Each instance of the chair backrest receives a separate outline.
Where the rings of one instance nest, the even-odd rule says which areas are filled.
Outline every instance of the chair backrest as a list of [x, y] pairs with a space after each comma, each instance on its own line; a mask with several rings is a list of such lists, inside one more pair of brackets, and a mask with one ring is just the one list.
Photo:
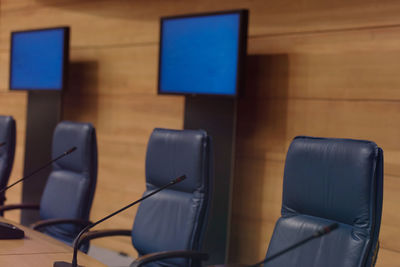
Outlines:
[[[97, 176], [97, 146], [95, 128], [89, 123], [80, 123], [64, 121], [59, 123], [55, 129], [53, 136], [52, 153], [52, 157], [58, 156], [74, 146], [78, 148], [70, 154], [53, 163], [52, 170], [49, 176], [41, 199], [40, 208], [40, 216], [42, 220], [58, 218], [79, 219], [88, 220], [96, 186]], [[73, 225], [59, 225], [46, 228], [46, 233], [60, 238], [77, 235], [76, 234], [80, 227]]]
[[[16, 125], [15, 121], [12, 116], [0, 116], [0, 142], [2, 145], [0, 148], [0, 189], [1, 189], [7, 186], [12, 168], [14, 160], [15, 149], [16, 141]], [[5, 200], [4, 193], [0, 196], [0, 205], [3, 205]]]
[[[179, 130], [155, 129], [150, 138], [148, 145], [146, 157], [146, 191], [144, 195], [160, 187], [175, 178], [184, 174], [187, 178], [182, 182], [162, 191], [141, 203], [137, 212], [132, 232], [132, 243], [140, 255], [161, 251], [180, 250], [200, 250], [205, 232], [210, 206], [212, 170], [211, 141], [207, 133], [201, 130]], [[163, 261], [166, 266], [192, 266], [189, 260], [177, 258]]]
[[302, 266], [315, 267], [319, 266], [332, 267], [357, 267], [372, 266], [374, 262], [374, 254], [377, 250], [382, 209], [383, 189], [383, 152], [374, 142], [358, 140], [303, 137], [296, 137], [291, 144], [287, 155], [284, 173], [283, 196], [281, 216], [276, 225], [266, 257], [308, 236], [322, 227], [334, 222], [339, 223], [339, 228], [330, 234], [314, 240], [264, 265], [266, 266]]

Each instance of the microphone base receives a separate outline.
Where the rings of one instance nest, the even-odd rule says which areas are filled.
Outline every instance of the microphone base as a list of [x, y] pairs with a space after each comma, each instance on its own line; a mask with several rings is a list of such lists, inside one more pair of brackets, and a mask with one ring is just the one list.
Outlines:
[[[55, 261], [53, 267], [71, 267], [73, 266], [72, 263], [67, 262], [63, 261], [57, 261], [56, 263]], [[79, 267], [83, 267], [85, 266], [79, 265], [76, 266]]]
[[24, 231], [21, 229], [11, 224], [3, 222], [0, 222], [0, 239], [20, 239], [24, 238]]

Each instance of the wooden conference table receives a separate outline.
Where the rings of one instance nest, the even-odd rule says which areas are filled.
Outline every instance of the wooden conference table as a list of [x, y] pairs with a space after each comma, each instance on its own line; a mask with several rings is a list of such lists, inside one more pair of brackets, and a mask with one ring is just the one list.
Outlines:
[[[24, 230], [25, 232], [25, 239], [7, 240], [0, 240], [0, 266], [36, 267], [52, 267], [55, 261], [62, 261], [71, 262], [73, 252], [72, 248], [59, 241], [41, 233], [0, 217], [0, 221], [10, 223]], [[384, 249], [380, 249], [378, 260], [376, 266], [385, 267], [400, 267], [400, 253], [395, 253]], [[83, 253], [79, 252], [78, 257], [78, 264], [87, 267], [105, 267], [105, 265]], [[215, 265], [215, 267], [234, 267], [245, 266], [243, 265], [228, 264], [226, 265]]]
[[[73, 249], [65, 244], [48, 236], [36, 231], [0, 217], [0, 221], [12, 224], [22, 229], [25, 233], [25, 239], [5, 240], [0, 240], [0, 266], [36, 267], [52, 267], [55, 261], [62, 261], [71, 262], [73, 251]], [[83, 253], [79, 252], [78, 257], [78, 264], [89, 267], [105, 267], [105, 265]]]

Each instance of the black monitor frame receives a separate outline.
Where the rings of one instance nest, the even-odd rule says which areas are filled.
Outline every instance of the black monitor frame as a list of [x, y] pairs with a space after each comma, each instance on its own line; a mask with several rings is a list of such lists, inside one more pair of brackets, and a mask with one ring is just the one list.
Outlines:
[[[66, 89], [67, 85], [68, 70], [69, 62], [70, 37], [70, 26], [60, 26], [58, 27], [53, 27], [47, 28], [35, 29], [16, 31], [11, 32], [10, 44], [10, 48], [9, 79], [9, 90], [16, 91], [63, 91]], [[56, 30], [58, 29], [63, 29], [64, 31], [63, 53], [62, 80], [62, 84], [61, 88], [31, 89], [33, 88], [13, 89], [11, 85], [12, 71], [12, 64], [13, 60], [12, 56], [13, 46], [13, 38], [15, 34], [30, 32], [35, 32], [51, 30]]]
[[[247, 52], [247, 43], [248, 21], [248, 9], [239, 9], [237, 10], [230, 10], [214, 12], [204, 13], [188, 14], [184, 15], [172, 16], [161, 17], [160, 22], [160, 31], [159, 54], [158, 77], [157, 93], [160, 95], [173, 95], [196, 96], [221, 97], [236, 98], [241, 94], [240, 90], [244, 85], [244, 79], [245, 63]], [[184, 18], [201, 17], [206, 16], [223, 15], [225, 14], [239, 14], [239, 30], [238, 39], [239, 37], [238, 46], [238, 55], [237, 70], [236, 83], [235, 94], [208, 94], [196, 93], [174, 92], [162, 92], [160, 86], [161, 68], [162, 54], [163, 28], [163, 24], [164, 20]]]

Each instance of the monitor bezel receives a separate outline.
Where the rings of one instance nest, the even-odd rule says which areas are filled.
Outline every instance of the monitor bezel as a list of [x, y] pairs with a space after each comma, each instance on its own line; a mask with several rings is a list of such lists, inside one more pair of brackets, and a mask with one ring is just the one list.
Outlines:
[[[36, 29], [23, 30], [13, 31], [11, 32], [10, 43], [10, 51], [9, 74], [9, 90], [12, 91], [63, 91], [66, 89], [67, 85], [68, 70], [69, 62], [70, 35], [70, 26], [59, 26], [57, 27], [52, 27]], [[12, 77], [13, 43], [13, 38], [15, 34], [25, 33], [32, 32], [49, 31], [50, 30], [63, 30], [64, 35], [63, 50], [62, 79], [62, 83], [61, 88], [47, 88], [43, 89], [33, 88], [12, 88]]]
[[[245, 61], [247, 53], [247, 42], [248, 20], [248, 9], [239, 9], [235, 10], [230, 10], [210, 12], [190, 14], [179, 15], [173, 16], [165, 16], [160, 18], [160, 30], [159, 47], [158, 68], [158, 72], [157, 95], [172, 95], [195, 96], [223, 97], [234, 98], [238, 97], [241, 93], [241, 89], [244, 85], [244, 79]], [[220, 94], [198, 93], [176, 92], [167, 92], [161, 91], [161, 86], [160, 82], [161, 74], [162, 50], [163, 32], [163, 24], [165, 20], [174, 19], [185, 18], [189, 18], [209, 16], [225, 15], [226, 14], [239, 14], [239, 18], [238, 51], [237, 71], [235, 87], [235, 94]]]

